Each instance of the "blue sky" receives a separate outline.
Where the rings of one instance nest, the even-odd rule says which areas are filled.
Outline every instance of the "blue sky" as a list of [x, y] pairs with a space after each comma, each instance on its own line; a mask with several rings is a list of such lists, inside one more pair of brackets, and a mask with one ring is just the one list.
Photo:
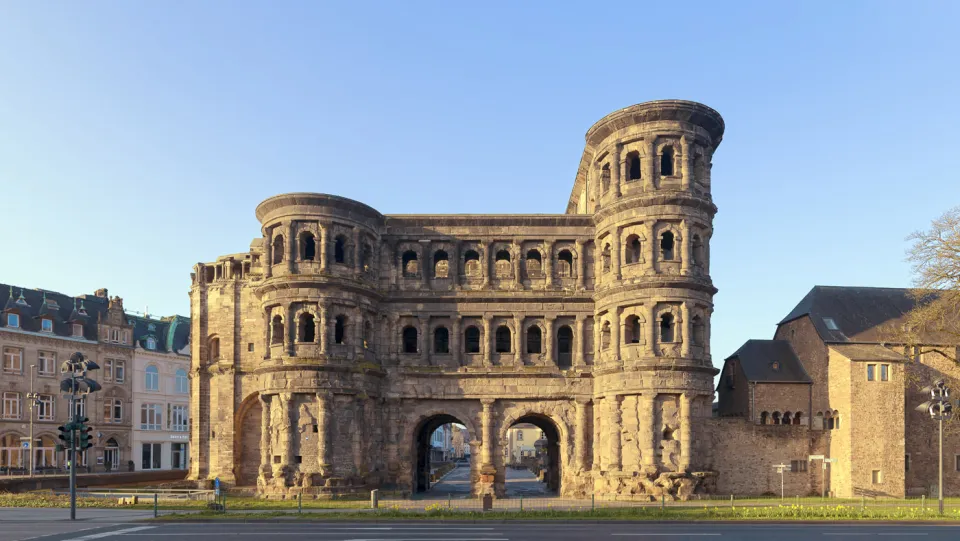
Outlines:
[[0, 2], [0, 219], [3, 223], [0, 281], [77, 295], [106, 286], [132, 310], [187, 314], [190, 266], [247, 248], [260, 229], [252, 211], [260, 200], [283, 191], [320, 191], [358, 199], [385, 213], [551, 213], [564, 211], [589, 125], [615, 109], [652, 99], [677, 98], [701, 101], [723, 114], [728, 130], [714, 159], [713, 188], [719, 211], [711, 253], [716, 287], [713, 346], [716, 363], [749, 338], [771, 338], [775, 325], [814, 284], [908, 287], [912, 273], [904, 261], [905, 237], [960, 201], [957, 160], [960, 82], [959, 2], [635, 2], [568, 5], [554, 2], [381, 2]]

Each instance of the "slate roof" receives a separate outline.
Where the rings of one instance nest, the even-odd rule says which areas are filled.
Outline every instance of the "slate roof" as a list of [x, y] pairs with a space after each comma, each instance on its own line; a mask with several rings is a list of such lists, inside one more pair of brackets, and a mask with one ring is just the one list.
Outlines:
[[805, 370], [790, 343], [784, 340], [761, 340], [751, 339], [744, 343], [737, 351], [727, 358], [725, 362], [735, 358], [739, 361], [740, 366], [748, 381], [752, 382], [775, 383], [803, 383], [812, 384], [812, 380]]
[[[815, 286], [777, 326], [781, 325], [804, 316], [809, 316], [821, 339], [826, 343], [863, 342], [871, 342], [880, 343], [882, 339], [879, 327], [886, 325], [893, 325], [916, 306], [916, 299], [910, 295], [911, 290], [902, 288]], [[824, 318], [831, 318], [838, 329], [829, 328]]]
[[153, 351], [164, 353], [177, 353], [189, 344], [190, 336], [190, 318], [179, 316], [166, 317], [158, 319], [138, 316], [128, 316], [134, 325], [133, 333], [135, 342], [142, 348], [147, 349], [147, 340], [152, 337], [156, 342], [156, 347]]
[[[97, 323], [101, 315], [106, 313], [109, 299], [87, 295], [80, 297], [73, 297], [57, 292], [39, 289], [28, 289], [0, 283], [0, 302], [4, 313], [15, 312], [20, 315], [20, 330], [30, 332], [41, 332], [41, 318], [48, 315], [53, 321], [53, 335], [72, 338], [72, 324], [76, 323], [84, 325], [84, 339], [96, 341], [98, 330]], [[0, 327], [7, 327], [7, 317], [0, 317]]]
[[888, 348], [875, 344], [835, 344], [830, 346], [830, 349], [834, 350], [853, 361], [877, 361], [906, 362], [907, 358]]

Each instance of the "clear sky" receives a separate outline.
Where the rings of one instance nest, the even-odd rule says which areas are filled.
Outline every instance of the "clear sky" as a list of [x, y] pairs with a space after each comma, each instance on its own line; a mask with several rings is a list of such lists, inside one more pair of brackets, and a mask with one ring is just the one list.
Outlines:
[[245, 251], [260, 233], [253, 209], [264, 198], [284, 191], [319, 191], [358, 199], [385, 213], [563, 213], [589, 126], [614, 109], [653, 99], [676, 98], [701, 101], [722, 113], [728, 129], [714, 159], [712, 187], [719, 210], [711, 252], [716, 287], [713, 347], [716, 364], [748, 338], [770, 338], [776, 325], [814, 284], [908, 287], [912, 273], [904, 261], [905, 237], [960, 201], [958, 177], [960, 66], [960, 1], [646, 2], [360, 2], [117, 2], [1, 2], [0, 20], [0, 281], [76, 295], [107, 286], [130, 309], [161, 315], [187, 314], [190, 266], [222, 254]]

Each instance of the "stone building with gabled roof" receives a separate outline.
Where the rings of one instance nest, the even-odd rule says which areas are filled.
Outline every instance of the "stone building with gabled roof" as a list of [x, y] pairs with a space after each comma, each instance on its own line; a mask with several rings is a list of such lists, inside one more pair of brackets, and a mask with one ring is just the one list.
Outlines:
[[[754, 475], [762, 480], [777, 461], [791, 460], [792, 470], [787, 479], [818, 493], [826, 482], [826, 490], [840, 497], [875, 496], [934, 495], [937, 476], [936, 424], [924, 413], [916, 412], [914, 407], [927, 399], [918, 389], [942, 377], [956, 390], [960, 384], [960, 368], [955, 361], [931, 349], [958, 348], [957, 344], [945, 343], [943, 337], [930, 336], [928, 344], [911, 352], [893, 341], [890, 331], [904, 324], [904, 316], [917, 305], [909, 289], [887, 288], [815, 286], [778, 325], [773, 341], [751, 340], [726, 360], [717, 389], [719, 395], [717, 413], [721, 419], [739, 416], [755, 427], [749, 430], [778, 438], [781, 449], [791, 448], [790, 457], [772, 447], [756, 458]], [[945, 495], [960, 495], [960, 434], [948, 431], [944, 444]], [[822, 476], [818, 461], [809, 470], [796, 464], [804, 447], [809, 454], [836, 459]], [[770, 381], [769, 366], [779, 361], [799, 378], [795, 381]], [[802, 431], [783, 428], [783, 411], [803, 412]], [[805, 375], [808, 395], [795, 391]], [[762, 385], [769, 388], [755, 392]]]

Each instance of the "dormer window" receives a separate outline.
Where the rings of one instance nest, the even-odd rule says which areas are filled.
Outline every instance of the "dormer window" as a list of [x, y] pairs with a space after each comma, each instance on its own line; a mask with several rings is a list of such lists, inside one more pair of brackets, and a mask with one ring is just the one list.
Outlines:
[[53, 333], [53, 322], [51, 319], [43, 318], [41, 321], [41, 328], [42, 332]]
[[780, 370], [780, 363], [777, 361], [773, 361], [770, 365], [772, 371], [777, 372]]
[[117, 343], [120, 341], [120, 335], [119, 330], [114, 329], [110, 331], [110, 341]]
[[72, 336], [75, 337], [83, 337], [83, 328], [82, 324], [73, 324], [72, 327]]
[[825, 317], [824, 316], [823, 321], [827, 328], [828, 329], [832, 331], [838, 331], [839, 329], [838, 325], [836, 323], [832, 318]]
[[155, 350], [156, 348], [156, 340], [153, 338], [147, 338], [146, 341], [146, 349], [151, 350]]
[[7, 314], [7, 327], [18, 328], [20, 327], [20, 319], [19, 315], [14, 313]]

